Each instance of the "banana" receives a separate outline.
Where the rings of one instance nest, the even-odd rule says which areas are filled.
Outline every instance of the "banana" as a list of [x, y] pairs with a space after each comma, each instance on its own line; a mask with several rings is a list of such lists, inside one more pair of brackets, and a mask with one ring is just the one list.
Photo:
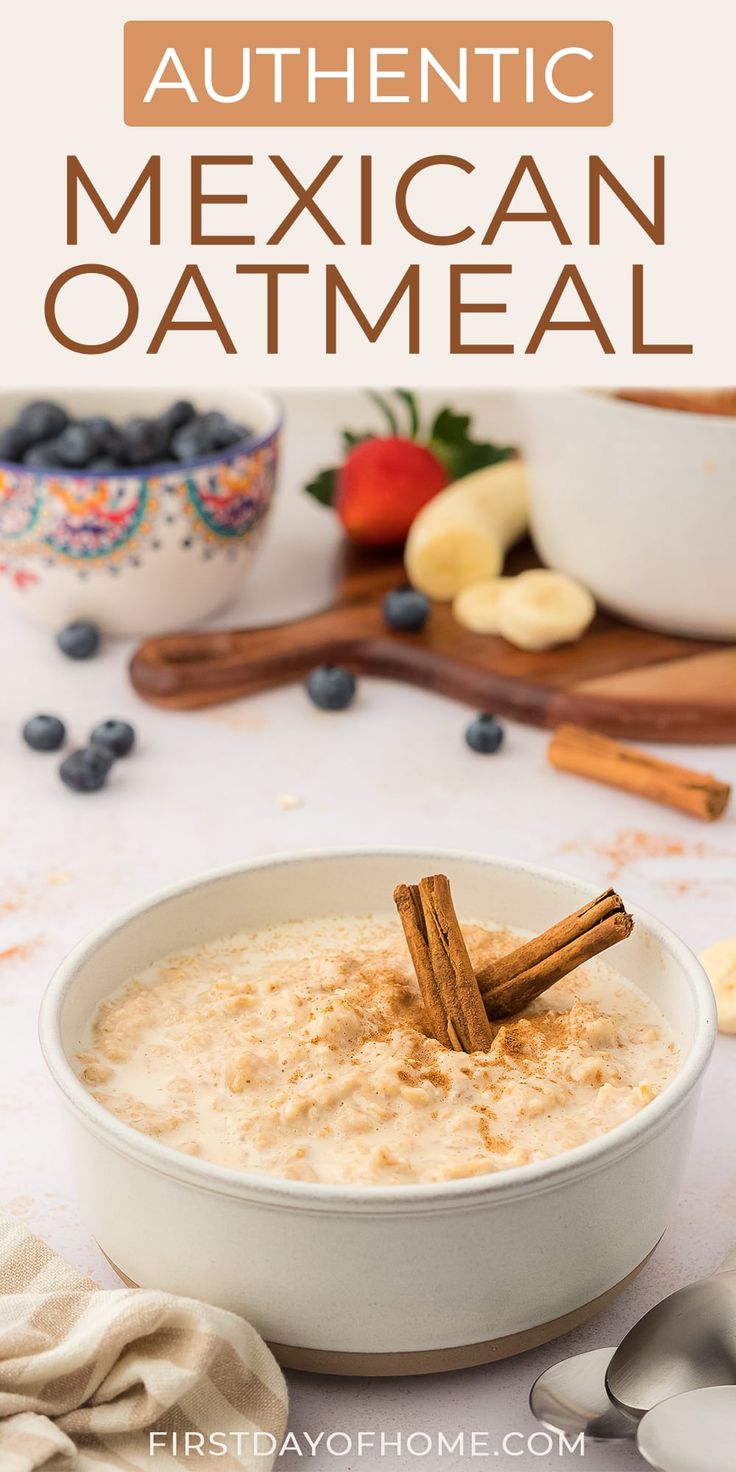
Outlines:
[[736, 1034], [736, 935], [715, 943], [702, 952], [699, 958], [713, 987], [717, 1007], [719, 1031]]
[[433, 599], [449, 601], [466, 586], [500, 575], [506, 551], [527, 531], [528, 519], [527, 475], [521, 461], [513, 460], [478, 471], [452, 484], [426, 504], [414, 520], [406, 543], [405, 562], [408, 577], [413, 586]]
[[498, 632], [511, 643], [524, 650], [535, 651], [548, 649], [560, 644], [574, 641], [585, 631], [595, 615], [595, 601], [587, 589], [567, 575], [547, 569], [533, 569], [507, 580], [499, 599], [497, 614]]
[[500, 602], [503, 596], [505, 586], [510, 582], [511, 578], [495, 577], [471, 584], [460, 591], [453, 600], [453, 614], [460, 625], [473, 632], [484, 634], [499, 634], [498, 618]]

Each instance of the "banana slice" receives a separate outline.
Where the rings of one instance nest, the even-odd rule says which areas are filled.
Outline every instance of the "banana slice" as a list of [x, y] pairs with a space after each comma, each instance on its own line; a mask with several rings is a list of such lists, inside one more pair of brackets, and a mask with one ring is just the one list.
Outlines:
[[499, 634], [499, 608], [505, 587], [511, 580], [510, 578], [494, 577], [471, 584], [456, 595], [453, 604], [453, 613], [458, 623], [470, 631], [483, 634]]
[[736, 1034], [736, 935], [713, 944], [701, 953], [699, 958], [711, 982], [717, 1005], [719, 1031]]
[[524, 534], [528, 523], [527, 473], [520, 461], [512, 460], [474, 473], [454, 483], [429, 501], [414, 520], [406, 543], [405, 561], [408, 577], [413, 586], [434, 600], [449, 601], [467, 585], [500, 575], [507, 549]]
[[409, 579], [413, 586], [430, 598], [449, 602], [463, 586], [500, 574], [503, 561], [503, 551], [494, 530], [471, 505], [460, 505], [435, 516], [427, 529], [411, 527], [405, 551], [405, 563]]
[[565, 574], [546, 569], [533, 569], [507, 580], [498, 604], [498, 630], [507, 640], [521, 649], [533, 651], [543, 650], [578, 639], [590, 624], [595, 614], [595, 600], [586, 588]]

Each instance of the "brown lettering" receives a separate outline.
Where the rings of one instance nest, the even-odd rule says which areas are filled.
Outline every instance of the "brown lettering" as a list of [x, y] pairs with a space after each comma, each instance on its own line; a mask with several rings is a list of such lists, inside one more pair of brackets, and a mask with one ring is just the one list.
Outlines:
[[589, 239], [591, 245], [599, 245], [601, 240], [601, 182], [605, 183], [655, 244], [662, 246], [665, 242], [665, 160], [663, 155], [654, 156], [654, 196], [652, 217], [648, 217], [600, 157], [593, 155], [589, 159]]
[[[52, 283], [46, 295], [44, 307], [45, 320], [48, 328], [55, 340], [71, 351], [83, 354], [100, 354], [112, 351], [128, 340], [136, 326], [139, 314], [138, 298], [131, 282], [119, 271], [103, 264], [88, 263], [70, 267], [59, 275]], [[68, 281], [89, 274], [101, 275], [115, 281], [121, 288], [125, 296], [127, 308], [126, 320], [118, 333], [109, 339], [97, 344], [82, 343], [66, 334], [61, 328], [57, 319], [57, 304], [60, 293]]]
[[513, 354], [514, 348], [512, 344], [467, 344], [462, 341], [462, 318], [469, 313], [506, 313], [506, 303], [467, 303], [462, 300], [462, 285], [465, 274], [511, 274], [513, 266], [506, 264], [496, 264], [466, 265], [452, 264], [450, 268], [450, 351], [452, 355], [471, 354]]
[[297, 201], [267, 242], [270, 245], [277, 245], [282, 241], [296, 220], [306, 210], [320, 226], [331, 242], [336, 245], [343, 245], [344, 241], [315, 200], [316, 193], [341, 161], [343, 155], [332, 155], [309, 186], [303, 186], [283, 158], [276, 155], [270, 155], [271, 161], [297, 196]]
[[337, 295], [342, 297], [369, 342], [376, 343], [404, 295], [408, 295], [409, 311], [408, 352], [414, 356], [419, 352], [420, 336], [420, 273], [418, 264], [410, 265], [395, 290], [375, 324], [371, 324], [336, 266], [327, 263], [325, 276], [326, 294], [326, 352], [333, 356], [337, 350]]
[[[486, 245], [493, 243], [502, 224], [506, 222], [546, 222], [551, 223], [560, 242], [567, 245], [571, 244], [571, 239], [559, 214], [549, 191], [533, 156], [527, 155], [520, 158], [485, 234], [482, 243]], [[525, 175], [530, 178], [544, 208], [540, 211], [512, 211], [510, 206]]]
[[268, 264], [237, 264], [236, 274], [253, 275], [265, 275], [267, 280], [267, 353], [276, 354], [279, 349], [279, 279], [281, 275], [309, 274], [309, 265], [291, 264], [276, 265]]
[[371, 155], [362, 155], [360, 161], [360, 245], [369, 245], [373, 244], [372, 212], [373, 198], [373, 159]]
[[160, 156], [151, 156], [131, 188], [117, 214], [113, 214], [107, 207], [77, 156], [69, 155], [67, 160], [66, 201], [67, 227], [67, 244], [75, 246], [78, 242], [78, 185], [82, 186], [109, 231], [113, 234], [117, 233], [133, 205], [146, 187], [150, 187], [149, 218], [149, 244], [158, 245], [161, 241], [161, 181]]
[[[536, 353], [547, 331], [594, 331], [605, 354], [613, 354], [615, 350], [577, 267], [573, 265], [566, 265], [562, 270], [526, 349], [527, 355]], [[574, 287], [586, 313], [586, 320], [554, 320], [554, 314], [568, 284]]]
[[[147, 350], [147, 354], [157, 354], [167, 334], [172, 331], [215, 331], [226, 353], [235, 354], [236, 348], [199, 267], [191, 264], [185, 267], [181, 275]], [[194, 285], [208, 314], [205, 319], [193, 320], [176, 320], [176, 313], [190, 284]]]
[[426, 169], [436, 166], [450, 166], [462, 169], [467, 174], [474, 172], [474, 165], [462, 157], [438, 154], [419, 159], [405, 170], [400, 179], [396, 191], [396, 207], [399, 220], [406, 231], [415, 238], [427, 244], [444, 246], [461, 243], [473, 237], [473, 229], [469, 226], [453, 233], [440, 235], [426, 231], [416, 224], [408, 209], [408, 189], [415, 177]]
[[693, 353], [693, 345], [684, 343], [672, 344], [647, 344], [644, 340], [644, 267], [640, 264], [634, 264], [632, 268], [632, 350], [635, 355], [668, 354], [683, 354], [688, 355]]
[[253, 245], [255, 240], [254, 235], [204, 235], [202, 225], [202, 207], [208, 204], [248, 204], [248, 194], [203, 194], [202, 169], [208, 165], [226, 165], [235, 164], [249, 167], [253, 162], [252, 156], [246, 155], [227, 156], [222, 155], [199, 156], [194, 155], [191, 159], [191, 245], [226, 244]]

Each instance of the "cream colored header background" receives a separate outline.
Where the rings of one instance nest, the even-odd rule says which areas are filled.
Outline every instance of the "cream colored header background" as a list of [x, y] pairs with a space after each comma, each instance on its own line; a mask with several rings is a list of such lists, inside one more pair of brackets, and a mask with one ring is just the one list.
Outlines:
[[[166, 383], [194, 386], [242, 381], [276, 384], [354, 383], [491, 384], [658, 382], [732, 383], [734, 376], [736, 201], [729, 164], [736, 120], [732, 79], [736, 13], [725, 0], [701, 0], [696, 9], [667, 0], [484, 4], [465, 0], [462, 15], [469, 19], [610, 20], [614, 27], [614, 122], [606, 128], [164, 128], [125, 127], [122, 95], [123, 25], [133, 19], [243, 19], [241, 0], [157, 0], [149, 6], [133, 0], [26, 0], [24, 7], [2, 7], [0, 55], [3, 198], [0, 382], [7, 384]], [[81, 262], [101, 262], [126, 274], [140, 301], [140, 320], [129, 342], [112, 353], [92, 357], [73, 354], [54, 341], [44, 321], [44, 295], [59, 273]], [[66, 246], [65, 160], [75, 153], [109, 206], [116, 211], [151, 153], [162, 158], [162, 244], [148, 245], [146, 203], [138, 202], [117, 235], [110, 235], [86, 199], [80, 205], [79, 245]], [[371, 346], [345, 306], [338, 304], [337, 354], [325, 353], [325, 266], [336, 265], [368, 317], [376, 320], [410, 263], [420, 267], [420, 354], [407, 354], [407, 305], [400, 306], [377, 344]], [[652, 199], [652, 158], [666, 155], [667, 244], [656, 247], [617, 202], [604, 194], [602, 245], [587, 244], [587, 156], [598, 153], [649, 213]], [[491, 247], [480, 243], [521, 154], [532, 153], [573, 241], [563, 246], [549, 224], [506, 223]], [[192, 154], [252, 154], [252, 167], [208, 172], [210, 192], [249, 193], [248, 206], [211, 206], [212, 233], [252, 233], [255, 245], [190, 245], [189, 160]], [[577, 265], [616, 351], [605, 356], [592, 332], [550, 332], [532, 357], [524, 351], [562, 268]], [[186, 264], [199, 266], [238, 351], [228, 356], [213, 332], [170, 332], [155, 356], [146, 352]], [[465, 339], [513, 343], [515, 353], [450, 356], [450, 263], [512, 265], [511, 273], [465, 279], [465, 298], [506, 303], [506, 312], [464, 318]], [[87, 277], [66, 287], [59, 304], [59, 323], [72, 335], [93, 340], [115, 334], [123, 316], [120, 290]], [[437, 153], [458, 155], [475, 165], [471, 174], [454, 167], [431, 171], [411, 187], [414, 213], [430, 231], [472, 227], [476, 235], [459, 246], [431, 247], [409, 237], [395, 216], [394, 193], [399, 176], [415, 159]], [[278, 153], [306, 185], [334, 152], [344, 156], [316, 197], [346, 241], [337, 247], [305, 213], [277, 248], [265, 243], [295, 197], [268, 157]], [[280, 353], [266, 353], [265, 281], [235, 272], [237, 264], [309, 264], [310, 274], [284, 280], [281, 290]], [[631, 340], [632, 264], [644, 266], [646, 334], [651, 341], [693, 342], [693, 356], [633, 356]], [[371, 6], [350, 8], [350, 19], [448, 19], [446, 5], [372, 0]], [[375, 209], [372, 247], [359, 244], [360, 154], [373, 155]], [[300, 20], [345, 18], [345, 4], [270, 2], [259, 14]], [[520, 193], [516, 208], [540, 208], [532, 190]], [[564, 297], [558, 316], [581, 315], [573, 297]], [[201, 314], [192, 295], [178, 315]]]

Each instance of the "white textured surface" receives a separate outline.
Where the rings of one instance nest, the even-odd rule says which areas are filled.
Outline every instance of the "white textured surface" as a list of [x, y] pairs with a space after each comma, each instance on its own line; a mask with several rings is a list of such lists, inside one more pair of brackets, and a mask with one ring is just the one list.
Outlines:
[[[37, 1003], [49, 974], [69, 947], [118, 909], [200, 870], [271, 852], [354, 843], [437, 845], [518, 856], [572, 871], [603, 886], [615, 879], [627, 899], [655, 911], [697, 949], [736, 929], [736, 815], [712, 827], [548, 771], [541, 734], [510, 724], [505, 749], [496, 759], [474, 756], [461, 741], [466, 711], [447, 700], [386, 683], [364, 681], [355, 707], [342, 717], [319, 714], [296, 687], [207, 712], [174, 716], [141, 705], [125, 683], [126, 647], [111, 644], [94, 663], [75, 665], [59, 656], [46, 636], [5, 613], [0, 628], [4, 677], [1, 714], [3, 843], [0, 853], [0, 1166], [3, 1204], [99, 1281], [114, 1282], [81, 1221], [55, 1098], [39, 1057], [35, 1029]], [[549, 1468], [578, 1463], [580, 1458], [500, 1449], [504, 1433], [535, 1431], [525, 1403], [532, 1380], [547, 1363], [579, 1349], [612, 1343], [664, 1292], [715, 1266], [736, 1240], [736, 1039], [720, 1038], [707, 1084], [688, 1174], [675, 1219], [653, 1261], [617, 1305], [583, 1331], [505, 1365], [420, 1381], [354, 1382], [292, 1376], [292, 1430], [317, 1435], [321, 1430], [490, 1432], [485, 1456], [383, 1456], [380, 1466]], [[243, 615], [265, 617], [269, 607], [284, 609], [284, 588], [301, 608], [314, 604], [326, 587], [330, 548], [322, 514], [296, 497], [297, 482], [333, 448], [311, 404], [308, 415], [291, 405], [292, 442], [275, 532], [243, 604]], [[133, 719], [141, 738], [138, 754], [118, 766], [106, 791], [86, 798], [72, 796], [57, 782], [56, 759], [27, 752], [16, 735], [25, 716], [39, 709], [57, 711], [80, 740], [97, 720], [113, 714]], [[735, 749], [668, 749], [673, 757], [709, 768], [736, 782]], [[588, 1447], [583, 1464], [594, 1472], [642, 1466], [633, 1448]], [[307, 1464], [327, 1470], [379, 1466], [377, 1451], [361, 1457], [319, 1454]], [[286, 1454], [283, 1469], [305, 1465], [306, 1458]], [[284, 792], [302, 799], [298, 808], [279, 805]], [[493, 1272], [479, 1244], [479, 1272]]]

